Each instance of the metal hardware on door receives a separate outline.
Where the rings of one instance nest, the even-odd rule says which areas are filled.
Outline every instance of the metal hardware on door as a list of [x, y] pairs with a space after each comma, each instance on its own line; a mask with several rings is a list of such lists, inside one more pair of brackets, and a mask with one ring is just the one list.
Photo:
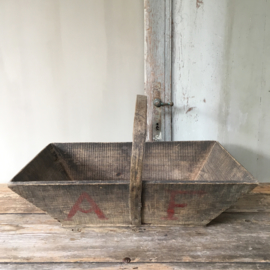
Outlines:
[[160, 100], [162, 99], [156, 98], [153, 103], [155, 103], [153, 104], [157, 107], [166, 106], [173, 106], [174, 105], [173, 102], [171, 102], [165, 103]]

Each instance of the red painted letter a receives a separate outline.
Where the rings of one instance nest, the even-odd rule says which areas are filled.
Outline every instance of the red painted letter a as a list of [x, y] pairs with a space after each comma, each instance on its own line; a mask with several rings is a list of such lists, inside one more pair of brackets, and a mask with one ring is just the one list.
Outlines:
[[[78, 199], [70, 211], [67, 218], [68, 221], [71, 221], [73, 216], [79, 211], [83, 213], [89, 213], [94, 212], [97, 216], [100, 219], [107, 220], [107, 219], [101, 210], [97, 205], [93, 199], [85, 192], [83, 192]], [[83, 201], [83, 200], [87, 200], [91, 207], [89, 208], [91, 209], [82, 209], [80, 206]]]

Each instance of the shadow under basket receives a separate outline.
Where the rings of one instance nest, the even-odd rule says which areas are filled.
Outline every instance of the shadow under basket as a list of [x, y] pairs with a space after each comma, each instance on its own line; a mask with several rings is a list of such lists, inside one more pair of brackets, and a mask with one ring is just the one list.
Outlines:
[[[20, 172], [15, 176], [9, 184], [9, 188], [59, 221], [65, 226], [116, 225], [130, 225], [129, 208], [129, 186], [132, 143], [55, 143], [49, 145], [42, 151]], [[142, 204], [141, 215], [142, 225], [205, 225], [237, 201], [239, 197], [256, 187], [258, 183], [247, 170], [236, 161], [217, 141], [187, 141], [185, 142], [153, 142], [145, 143], [142, 177]]]

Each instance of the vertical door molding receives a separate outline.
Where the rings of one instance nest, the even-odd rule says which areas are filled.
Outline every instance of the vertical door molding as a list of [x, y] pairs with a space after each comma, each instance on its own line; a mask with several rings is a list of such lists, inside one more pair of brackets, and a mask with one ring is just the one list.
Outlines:
[[145, 35], [145, 92], [148, 98], [147, 127], [147, 141], [171, 141], [172, 108], [167, 106], [165, 107], [156, 107], [152, 104], [155, 98], [159, 98], [164, 102], [168, 102], [172, 101], [171, 84], [171, 42], [172, 6], [172, 0], [144, 0], [145, 14], [145, 23], [144, 27]]

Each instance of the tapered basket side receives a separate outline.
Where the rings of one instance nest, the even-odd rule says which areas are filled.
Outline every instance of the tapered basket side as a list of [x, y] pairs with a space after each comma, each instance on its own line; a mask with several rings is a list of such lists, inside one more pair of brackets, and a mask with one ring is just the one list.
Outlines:
[[[130, 225], [129, 212], [129, 188], [131, 143], [56, 143], [48, 146], [14, 177], [9, 186], [12, 190], [59, 221], [65, 226], [85, 226]], [[144, 158], [142, 176], [142, 209], [141, 216], [142, 224], [149, 225], [205, 225], [237, 201], [239, 197], [253, 189], [258, 183], [243, 166], [236, 161], [220, 144], [214, 141], [198, 141], [194, 142], [153, 142], [145, 144]]]

